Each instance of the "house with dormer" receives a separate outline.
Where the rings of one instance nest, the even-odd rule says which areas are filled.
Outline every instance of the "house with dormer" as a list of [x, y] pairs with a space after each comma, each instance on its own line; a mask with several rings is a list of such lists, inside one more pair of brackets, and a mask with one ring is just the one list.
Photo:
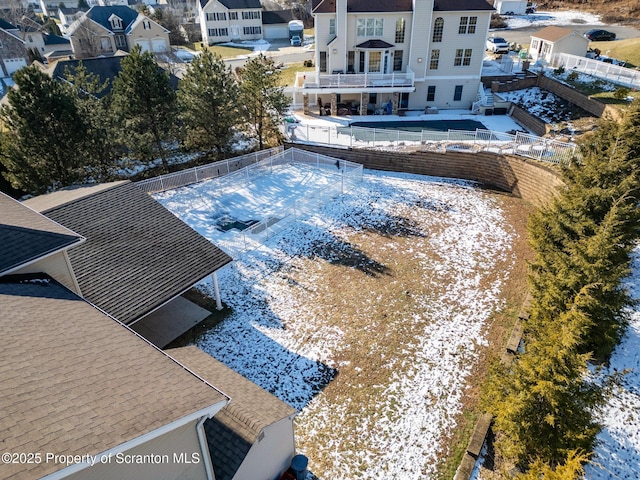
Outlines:
[[169, 31], [143, 14], [136, 11], [126, 6], [95, 6], [90, 9], [69, 27], [67, 34], [70, 39], [75, 57], [79, 59], [113, 55], [117, 50], [129, 51], [138, 44], [143, 50], [157, 53], [170, 51]]
[[29, 59], [28, 50], [26, 45], [19, 35], [19, 29], [12, 24], [0, 18], [0, 78], [10, 76], [16, 71], [29, 64]]
[[262, 10], [260, 0], [199, 0], [199, 14], [203, 43], [210, 45], [224, 42], [263, 39]]
[[312, 0], [312, 11], [316, 29], [315, 73], [300, 73], [296, 81], [294, 102], [303, 104], [307, 110], [316, 104], [329, 105], [332, 114], [337, 114], [338, 106], [343, 105], [356, 114], [395, 113], [403, 109], [416, 109], [432, 111], [439, 109], [468, 109], [477, 98], [481, 85], [480, 78], [491, 14], [495, 9], [485, 0]]

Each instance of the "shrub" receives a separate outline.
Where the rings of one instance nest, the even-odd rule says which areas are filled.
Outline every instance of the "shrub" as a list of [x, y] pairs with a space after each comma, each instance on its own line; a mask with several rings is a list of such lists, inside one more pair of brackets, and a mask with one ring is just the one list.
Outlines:
[[625, 87], [620, 87], [615, 90], [613, 94], [614, 98], [618, 99], [622, 99], [626, 98], [629, 94], [630, 93], [630, 89]]
[[578, 72], [574, 71], [573, 71], [569, 73], [567, 77], [567, 80], [571, 81], [575, 81], [577, 80], [579, 75]]
[[555, 69], [554, 70], [554, 74], [559, 75], [563, 74], [565, 71], [565, 69], [563, 65], [561, 65]]
[[303, 63], [304, 67], [313, 67], [313, 60], [305, 60]]

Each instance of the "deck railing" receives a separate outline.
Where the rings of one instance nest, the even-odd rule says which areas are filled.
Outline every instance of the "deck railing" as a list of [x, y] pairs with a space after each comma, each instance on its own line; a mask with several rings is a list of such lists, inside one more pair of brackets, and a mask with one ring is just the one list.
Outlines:
[[311, 72], [297, 72], [295, 86], [305, 88], [361, 88], [390, 87], [394, 88], [403, 87], [414, 87], [415, 74], [411, 71], [407, 72], [397, 72], [390, 74], [369, 73], [359, 74], [347, 74], [341, 73], [331, 74], [327, 74]]

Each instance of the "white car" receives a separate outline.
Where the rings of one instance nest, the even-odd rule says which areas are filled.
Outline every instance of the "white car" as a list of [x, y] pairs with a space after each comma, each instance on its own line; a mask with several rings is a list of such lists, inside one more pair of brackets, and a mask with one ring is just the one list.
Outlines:
[[509, 44], [504, 38], [500, 37], [488, 37], [486, 44], [486, 50], [493, 53], [509, 53]]

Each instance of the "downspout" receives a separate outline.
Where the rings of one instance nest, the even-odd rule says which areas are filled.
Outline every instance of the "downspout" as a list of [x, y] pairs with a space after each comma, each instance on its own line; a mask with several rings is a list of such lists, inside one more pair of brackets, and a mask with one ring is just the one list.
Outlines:
[[205, 468], [207, 480], [215, 480], [215, 477], [212, 464], [205, 431], [204, 426], [205, 421], [209, 419], [209, 416], [203, 416], [198, 422], [196, 426], [197, 433], [201, 451], [203, 456], [203, 460]]

